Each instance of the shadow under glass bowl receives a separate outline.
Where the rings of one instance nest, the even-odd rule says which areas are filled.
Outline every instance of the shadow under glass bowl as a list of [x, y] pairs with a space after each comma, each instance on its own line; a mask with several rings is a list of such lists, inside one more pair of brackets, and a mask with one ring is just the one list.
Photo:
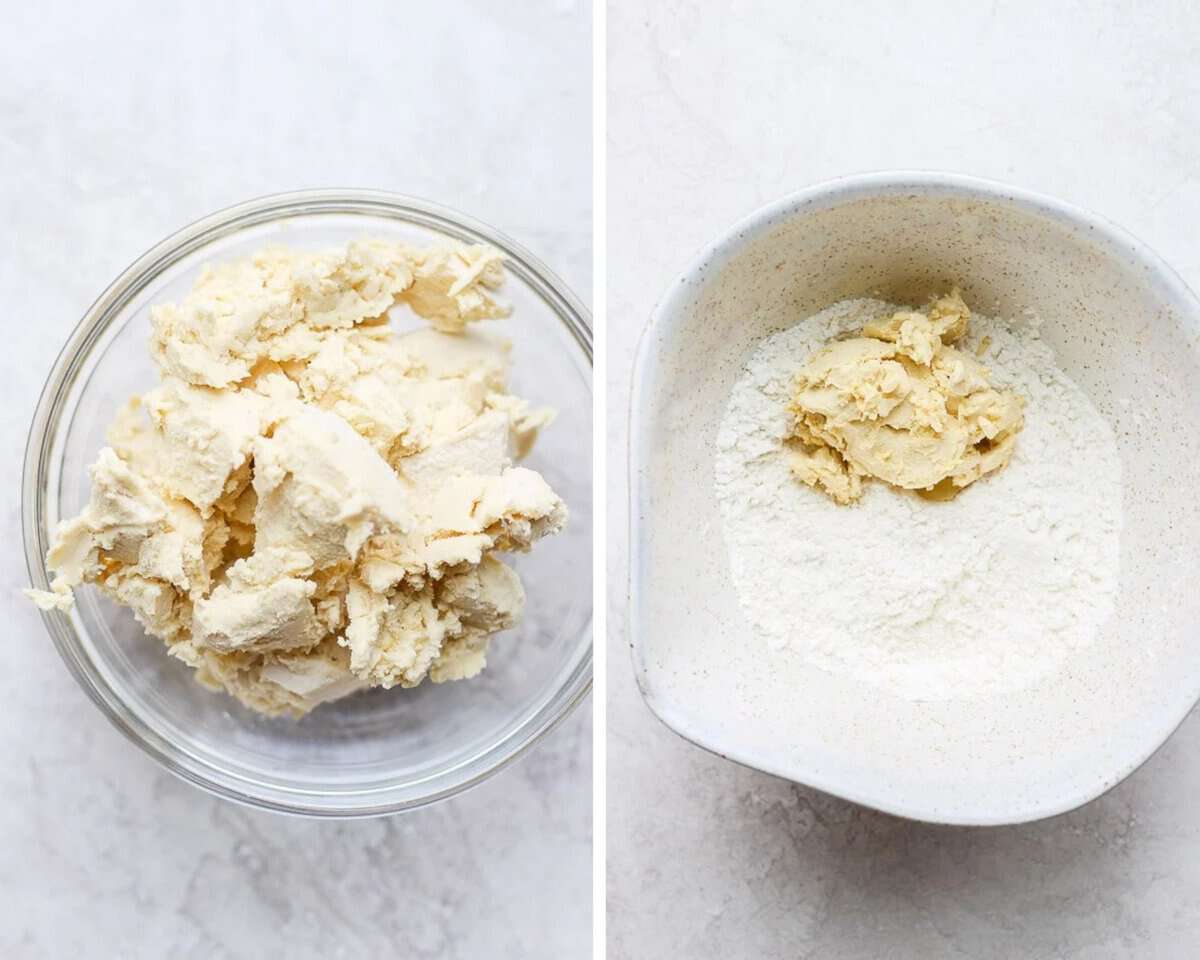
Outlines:
[[[167, 238], [136, 261], [102, 294], [75, 329], [43, 388], [27, 442], [23, 481], [23, 536], [31, 583], [48, 588], [44, 559], [56, 523], [81, 511], [90, 493], [87, 468], [105, 442], [105, 430], [124, 401], [157, 382], [147, 348], [150, 305], [183, 297], [205, 263], [242, 257], [272, 243], [313, 250], [368, 236], [421, 245], [445, 237], [494, 245], [507, 256], [509, 276], [504, 293], [513, 306], [512, 317], [488, 325], [513, 341], [512, 392], [560, 411], [527, 460], [564, 499], [572, 513], [568, 528], [527, 555], [509, 556], [529, 595], [522, 624], [493, 638], [487, 670], [471, 681], [366, 692], [323, 706], [300, 720], [262, 717], [194, 682], [192, 670], [168, 655], [161, 641], [146, 635], [131, 614], [89, 588], [79, 590], [72, 612], [43, 614], [53, 642], [80, 684], [117, 728], [173, 772], [217, 794], [261, 808], [318, 816], [371, 816], [413, 808], [456, 794], [498, 770], [547, 733], [585, 697], [591, 685], [592, 482], [591, 323], [587, 310], [547, 268], [511, 240], [480, 223], [425, 201], [372, 191], [304, 191], [254, 200], [211, 215]], [[402, 330], [408, 325], [397, 309], [392, 323]]]

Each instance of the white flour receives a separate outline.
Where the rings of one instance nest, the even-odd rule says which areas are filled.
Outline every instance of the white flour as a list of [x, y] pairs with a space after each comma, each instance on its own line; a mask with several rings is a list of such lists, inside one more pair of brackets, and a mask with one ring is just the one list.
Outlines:
[[792, 650], [816, 665], [914, 700], [981, 699], [1031, 685], [1063, 663], [1073, 650], [1091, 643], [1113, 609], [1118, 577], [1122, 493], [1120, 461], [1112, 429], [1077, 386], [1063, 374], [1033, 325], [1015, 331], [1002, 321], [974, 314], [963, 348], [972, 352], [985, 336], [992, 341], [983, 358], [998, 381], [1026, 397], [1026, 421], [1010, 465], [946, 502], [930, 502], [871, 481], [858, 505], [843, 507], [792, 477], [780, 447], [788, 428], [787, 404], [795, 372], [811, 354], [837, 335], [858, 330], [867, 320], [888, 315], [897, 307], [877, 300], [844, 301], [762, 342], [735, 387], [719, 432], [715, 482], [735, 586], [749, 620], [771, 648]]

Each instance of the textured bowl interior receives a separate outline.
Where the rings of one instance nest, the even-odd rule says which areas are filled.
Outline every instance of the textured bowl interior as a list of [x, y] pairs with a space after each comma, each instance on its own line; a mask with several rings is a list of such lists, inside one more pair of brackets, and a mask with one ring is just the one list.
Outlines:
[[[705, 254], [669, 292], [642, 344], [633, 409], [633, 637], [639, 681], [650, 704], [667, 723], [697, 743], [743, 762], [892, 812], [937, 822], [1009, 823], [1059, 812], [1092, 798], [1130, 772], [1170, 734], [1200, 693], [1200, 592], [1193, 588], [1200, 545], [1200, 502], [1197, 498], [1200, 376], [1198, 304], [1180, 280], [1154, 256], [1116, 228], [1053, 202], [962, 177], [855, 178], [805, 192], [751, 217]], [[1124, 473], [1124, 523], [1118, 608], [1096, 644], [1037, 687], [996, 701], [920, 703], [904, 701], [808, 666], [791, 653], [772, 653], [755, 638], [734, 594], [712, 482], [715, 438], [733, 383], [759, 341], [842, 298], [869, 295], [917, 303], [954, 283], [981, 312], [1013, 318], [1034, 309], [1063, 367], [1115, 427]]]
[[[572, 519], [566, 531], [513, 560], [529, 595], [521, 626], [495, 637], [485, 672], [473, 681], [362, 693], [322, 707], [300, 720], [264, 718], [194, 683], [191, 670], [167, 655], [161, 642], [144, 634], [130, 613], [89, 589], [83, 590], [70, 621], [71, 637], [102, 681], [172, 759], [183, 764], [188, 775], [241, 798], [314, 812], [372, 812], [417, 803], [451, 790], [499, 764], [528, 740], [528, 728], [536, 715], [565, 710], [580, 696], [590, 661], [591, 554], [591, 358], [532, 285], [512, 274], [503, 293], [514, 305], [512, 317], [488, 325], [514, 342], [512, 390], [535, 401], [557, 407], [560, 417], [543, 434], [527, 464], [542, 472], [568, 504]], [[380, 215], [322, 213], [287, 216], [208, 242], [153, 279], [113, 320], [89, 352], [53, 430], [42, 531], [78, 511], [88, 499], [87, 467], [105, 441], [106, 429], [123, 400], [154, 385], [155, 375], [147, 350], [150, 305], [183, 296], [203, 263], [250, 254], [270, 242], [314, 249], [368, 236], [425, 244], [438, 238], [428, 227]], [[418, 325], [406, 308], [394, 311], [393, 322], [400, 330]]]

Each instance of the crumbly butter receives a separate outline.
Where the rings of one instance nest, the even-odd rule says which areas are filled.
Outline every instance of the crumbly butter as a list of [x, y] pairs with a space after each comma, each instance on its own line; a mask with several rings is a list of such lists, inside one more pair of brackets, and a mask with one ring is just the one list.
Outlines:
[[[153, 308], [151, 349], [161, 383], [122, 408], [91, 471], [91, 500], [80, 515], [59, 525], [46, 562], [55, 575], [52, 591], [28, 591], [43, 609], [69, 609], [74, 586], [90, 582], [136, 616], [206, 683], [267, 714], [303, 711], [367, 686], [406, 686], [475, 676], [484, 666], [489, 636], [518, 622], [526, 599], [519, 578], [495, 554], [523, 550], [564, 527], [567, 509], [539, 473], [515, 465], [554, 415], [507, 392], [509, 343], [467, 327], [475, 321], [504, 316], [502, 257], [486, 246], [446, 245], [422, 250], [370, 240], [320, 254], [272, 248], [247, 259], [208, 267], [183, 301]], [[404, 303], [433, 327], [397, 336], [387, 324], [387, 312]]]
[[965, 335], [971, 313], [956, 290], [933, 302], [926, 311], [898, 311], [886, 319], [865, 325], [859, 337], [833, 342], [810, 358], [798, 374], [791, 409], [794, 419], [789, 446], [793, 473], [802, 481], [824, 491], [839, 503], [848, 504], [862, 497], [864, 479], [872, 477], [933, 498], [946, 498], [1008, 463], [1024, 421], [1022, 397], [995, 387], [984, 364], [950, 345]]

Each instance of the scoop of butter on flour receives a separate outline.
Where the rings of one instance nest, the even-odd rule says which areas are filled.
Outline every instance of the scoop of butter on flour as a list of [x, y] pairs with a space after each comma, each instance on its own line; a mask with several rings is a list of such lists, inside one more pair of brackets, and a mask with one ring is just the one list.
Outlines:
[[791, 407], [793, 422], [787, 442], [793, 475], [845, 505], [862, 497], [864, 480], [871, 478], [936, 499], [946, 499], [990, 472], [1007, 465], [1024, 422], [1022, 397], [993, 385], [988, 369], [975, 358], [951, 346], [965, 335], [971, 313], [956, 289], [921, 311], [901, 311], [865, 326], [858, 337], [833, 342], [811, 357], [797, 375]]

